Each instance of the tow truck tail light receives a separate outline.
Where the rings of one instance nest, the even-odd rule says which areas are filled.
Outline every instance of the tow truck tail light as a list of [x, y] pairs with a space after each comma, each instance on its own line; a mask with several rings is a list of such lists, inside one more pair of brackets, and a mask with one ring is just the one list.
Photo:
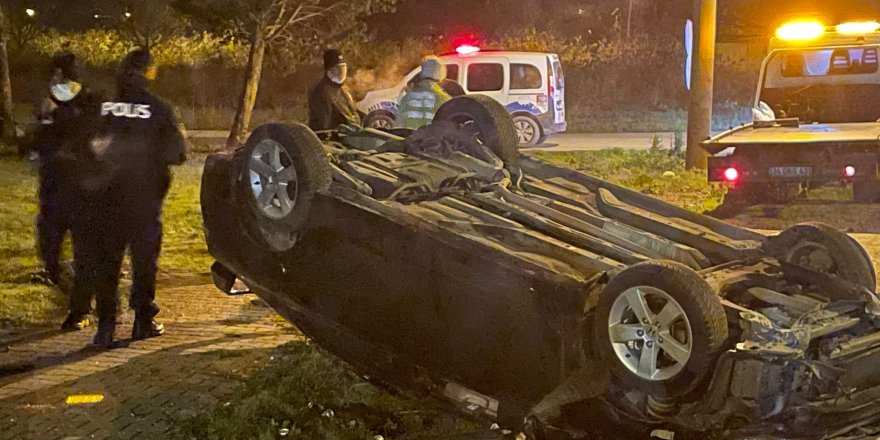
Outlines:
[[730, 167], [726, 169], [725, 168], [723, 175], [725, 180], [732, 183], [737, 181], [739, 179], [740, 175], [739, 171], [735, 168], [734, 167]]
[[844, 175], [847, 177], [854, 177], [856, 174], [856, 168], [853, 166], [849, 165], [845, 167], [844, 171]]
[[552, 98], [554, 94], [555, 88], [554, 90], [555, 78], [553, 72], [553, 68], [548, 58], [547, 65], [548, 78], [547, 91], [548, 97]]

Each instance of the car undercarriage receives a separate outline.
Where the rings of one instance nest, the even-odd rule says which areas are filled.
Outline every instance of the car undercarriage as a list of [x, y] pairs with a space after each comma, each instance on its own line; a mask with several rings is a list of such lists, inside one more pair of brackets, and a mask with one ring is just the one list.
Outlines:
[[600, 418], [636, 435], [663, 429], [701, 438], [832, 438], [877, 421], [880, 411], [873, 403], [880, 395], [880, 308], [872, 262], [859, 244], [845, 234], [822, 224], [801, 224], [770, 237], [676, 207], [591, 176], [517, 154], [515, 132], [506, 111], [477, 96], [455, 98], [437, 113], [434, 124], [416, 131], [391, 133], [343, 127], [321, 139], [304, 126], [271, 124], [256, 129], [243, 149], [209, 156], [203, 177], [202, 206], [215, 283], [228, 294], [239, 279], [318, 344], [376, 383], [429, 393], [455, 404], [457, 408], [538, 439], [584, 437]]

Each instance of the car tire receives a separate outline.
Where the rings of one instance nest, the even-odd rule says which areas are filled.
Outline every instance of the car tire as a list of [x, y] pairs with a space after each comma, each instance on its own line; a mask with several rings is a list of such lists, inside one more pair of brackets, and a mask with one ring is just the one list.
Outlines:
[[505, 163], [514, 162], [518, 156], [517, 134], [512, 118], [505, 108], [497, 101], [490, 97], [481, 95], [469, 95], [454, 98], [442, 105], [438, 110], [434, 118], [435, 121], [451, 121], [463, 125], [473, 123], [478, 139]]
[[395, 127], [396, 120], [393, 114], [386, 111], [375, 111], [366, 116], [364, 122], [364, 126], [382, 130], [387, 130]]
[[266, 124], [254, 130], [243, 149], [237, 155], [240, 161], [238, 193], [245, 208], [245, 224], [251, 236], [275, 252], [285, 252], [295, 245], [309, 217], [312, 200], [317, 192], [328, 187], [333, 177], [329, 160], [320, 140], [314, 132], [303, 124]]
[[593, 318], [595, 341], [600, 356], [610, 369], [614, 377], [626, 388], [647, 393], [656, 398], [667, 401], [685, 396], [694, 391], [714, 369], [717, 358], [724, 349], [728, 334], [728, 323], [720, 297], [697, 272], [679, 263], [655, 260], [637, 264], [615, 276], [601, 294]]
[[535, 119], [530, 116], [522, 115], [513, 115], [513, 121], [517, 134], [517, 139], [519, 146], [525, 146], [532, 147], [540, 144], [543, 137], [541, 126]]
[[790, 227], [778, 235], [769, 239], [765, 246], [766, 253], [780, 260], [834, 276], [872, 291], [876, 291], [876, 275], [873, 265], [864, 248], [845, 233], [823, 223], [805, 223]]
[[878, 202], [880, 199], [880, 181], [872, 180], [866, 181], [853, 181], [853, 200], [857, 203], [869, 204]]

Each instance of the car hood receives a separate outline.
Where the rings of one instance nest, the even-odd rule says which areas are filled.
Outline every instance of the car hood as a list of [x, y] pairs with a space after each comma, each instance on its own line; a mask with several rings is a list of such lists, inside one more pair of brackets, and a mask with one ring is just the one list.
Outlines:
[[730, 147], [773, 144], [801, 144], [822, 143], [847, 143], [852, 142], [863, 143], [868, 142], [877, 143], [880, 138], [880, 122], [866, 123], [812, 124], [805, 124], [797, 126], [789, 126], [777, 125], [769, 127], [759, 127], [749, 124], [720, 134], [703, 143], [703, 147], [711, 153], [714, 154]]
[[375, 107], [383, 102], [397, 102], [401, 91], [401, 87], [393, 87], [389, 88], [372, 91], [366, 93], [363, 99], [356, 104], [357, 109], [366, 114], [367, 114], [376, 109]]

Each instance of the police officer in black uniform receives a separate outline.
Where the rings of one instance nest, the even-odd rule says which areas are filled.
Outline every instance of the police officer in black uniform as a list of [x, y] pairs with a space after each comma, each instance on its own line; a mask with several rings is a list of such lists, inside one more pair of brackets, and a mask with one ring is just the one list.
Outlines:
[[161, 210], [171, 182], [169, 166], [182, 164], [186, 158], [186, 146], [182, 128], [168, 105], [148, 91], [148, 83], [156, 77], [156, 67], [149, 50], [137, 49], [128, 54], [121, 64], [116, 98], [110, 102], [103, 102], [101, 111], [106, 123], [103, 138], [96, 147], [103, 163], [110, 169], [111, 178], [102, 205], [101, 218], [96, 227], [92, 261], [98, 265], [95, 280], [99, 323], [94, 342], [96, 346], [109, 348], [114, 345], [118, 279], [121, 264], [126, 248], [130, 250], [132, 262], [132, 286], [129, 306], [136, 312], [131, 336], [135, 340], [161, 336], [165, 327], [153, 320], [160, 310], [155, 303], [156, 279], [162, 236]]
[[59, 285], [62, 273], [61, 252], [63, 241], [70, 228], [71, 212], [69, 188], [62, 184], [61, 174], [69, 163], [64, 157], [59, 157], [65, 129], [69, 128], [67, 122], [73, 118], [79, 116], [80, 106], [86, 93], [82, 93], [85, 87], [80, 81], [76, 57], [71, 54], [61, 54], [52, 58], [53, 74], [50, 85], [50, 95], [40, 103], [37, 118], [39, 125], [35, 131], [32, 149], [39, 159], [40, 186], [39, 191], [39, 214], [37, 220], [38, 247], [44, 264], [44, 271], [40, 276], [52, 284]]
[[316, 132], [336, 129], [339, 125], [346, 124], [361, 125], [361, 117], [348, 90], [344, 86], [348, 73], [348, 66], [338, 49], [330, 49], [324, 52], [323, 61], [325, 72], [321, 79], [313, 88], [309, 97], [309, 127]]
[[[82, 231], [85, 224], [83, 213], [91, 211], [87, 207], [88, 192], [86, 188], [98, 176], [97, 163], [89, 147], [91, 141], [100, 128], [100, 115], [101, 99], [87, 90], [79, 81], [75, 57], [70, 54], [56, 56], [53, 60], [55, 70], [51, 86], [51, 97], [44, 102], [38, 117], [41, 123], [34, 136], [34, 150], [39, 154], [41, 166], [40, 213], [38, 224], [40, 248], [50, 279], [57, 284], [61, 246], [68, 228], [73, 234], [75, 261], [82, 263], [83, 242], [77, 239], [77, 231]], [[86, 288], [77, 289], [75, 285], [69, 295], [69, 314], [61, 326], [64, 331], [80, 330], [89, 324], [87, 317], [90, 310], [91, 292]]]

